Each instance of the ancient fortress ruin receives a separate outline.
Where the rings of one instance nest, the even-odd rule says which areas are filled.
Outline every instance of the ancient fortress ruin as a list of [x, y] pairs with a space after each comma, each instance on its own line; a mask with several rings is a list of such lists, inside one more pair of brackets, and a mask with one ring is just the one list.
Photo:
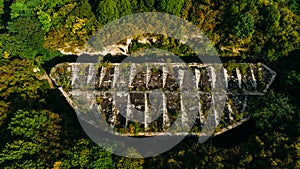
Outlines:
[[[191, 72], [193, 84], [190, 84], [197, 93], [199, 99], [197, 109], [197, 115], [195, 121], [191, 121], [188, 114], [185, 110], [181, 89], [187, 78], [184, 69], [181, 64], [166, 63], [153, 66], [144, 63], [144, 69], [139, 68], [138, 64], [104, 63], [100, 64], [84, 63], [61, 63], [52, 68], [50, 76], [57, 85], [72, 107], [75, 109], [79, 106], [84, 106], [89, 107], [96, 106], [98, 110], [98, 116], [102, 116], [111, 127], [121, 135], [134, 136], [144, 136], [163, 135], [168, 133], [168, 129], [172, 126], [175, 120], [180, 119], [182, 126], [193, 123], [194, 125], [189, 133], [182, 133], [188, 135], [201, 135], [201, 130], [204, 124], [209, 110], [214, 104], [211, 91], [217, 80], [215, 74], [215, 69], [214, 65], [193, 63], [187, 64]], [[245, 122], [251, 115], [247, 110], [247, 100], [253, 96], [262, 95], [267, 91], [276, 76], [275, 72], [265, 65], [260, 63], [255, 64], [249, 63], [238, 63], [233, 64], [224, 64], [225, 69], [224, 74], [225, 79], [224, 84], [227, 87], [225, 108], [221, 117], [215, 135], [222, 133]], [[74, 100], [74, 96], [78, 96], [87, 91], [89, 91], [83, 99], [85, 104], [78, 105], [78, 100]], [[151, 100], [149, 96], [154, 90], [159, 90], [160, 94], [156, 98]], [[159, 102], [160, 107], [150, 108], [153, 101]], [[118, 93], [116, 89], [123, 89], [128, 92]], [[131, 119], [142, 119], [137, 122]], [[95, 122], [89, 122], [93, 125]]]

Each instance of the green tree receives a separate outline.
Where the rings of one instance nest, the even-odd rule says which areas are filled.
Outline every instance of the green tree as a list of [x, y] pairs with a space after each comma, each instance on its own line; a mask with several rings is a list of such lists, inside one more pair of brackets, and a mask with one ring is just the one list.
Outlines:
[[153, 9], [155, 4], [155, 0], [143, 0], [144, 3], [147, 8], [152, 9]]
[[114, 0], [103, 0], [105, 1], [100, 1], [97, 9], [98, 19], [102, 24], [105, 24], [114, 20], [118, 19], [120, 17], [120, 13], [118, 8], [117, 7], [117, 2]]
[[185, 1], [183, 0], [162, 0], [158, 2], [158, 8], [160, 12], [163, 12], [179, 16], [181, 13]]
[[47, 82], [37, 80], [36, 75], [33, 71], [34, 67], [33, 63], [31, 61], [24, 59], [25, 60], [14, 59], [12, 60], [1, 60], [0, 65], [0, 77], [1, 75], [0, 84], [0, 127], [6, 118], [10, 116], [12, 112], [17, 111], [15, 110], [31, 106], [38, 107], [41, 102], [44, 102], [40, 97], [44, 91], [48, 88]]
[[207, 141], [206, 143], [202, 144], [194, 140], [190, 139], [191, 140], [184, 140], [179, 144], [171, 150], [165, 153], [152, 158], [146, 159], [145, 165], [144, 163], [145, 168], [152, 168], [150, 169], [159, 168], [197, 168], [201, 169], [212, 168], [225, 168], [226, 159], [227, 160], [223, 154], [224, 153], [222, 148], [219, 148], [213, 145], [211, 141]]
[[236, 24], [233, 29], [233, 32], [237, 37], [242, 38], [247, 37], [253, 34], [254, 32], [254, 19], [252, 15], [248, 13], [244, 14], [242, 14], [239, 18]]
[[132, 1], [132, 4], [131, 3], [130, 1], [122, 0], [103, 0], [105, 1], [100, 1], [97, 10], [98, 20], [103, 24], [113, 21], [127, 15], [130, 15], [132, 12], [132, 7], [130, 6], [136, 1]]
[[11, 4], [10, 9], [11, 7], [11, 11], [10, 15], [12, 20], [17, 18], [20, 17], [29, 17], [34, 15], [34, 13], [32, 9], [29, 4], [22, 2], [17, 1], [17, 2]]
[[273, 91], [252, 104], [251, 103], [252, 111], [252, 116], [255, 121], [256, 127], [255, 126], [256, 132], [246, 142], [242, 143], [239, 149], [240, 153], [239, 156], [239, 164], [241, 168], [247, 167], [250, 168], [300, 168], [299, 160], [300, 158], [299, 153], [299, 139], [300, 141], [299, 132], [299, 115], [295, 111], [288, 98], [280, 94], [277, 94]]
[[4, 0], [0, 0], [0, 19], [1, 17], [0, 22], [0, 29], [3, 29], [4, 28], [4, 24], [2, 18], [5, 12], [4, 9], [4, 3], [5, 1]]
[[9, 35], [4, 41], [4, 42], [3, 46], [5, 51], [9, 53], [12, 56], [20, 56], [21, 58], [25, 58], [34, 59], [34, 57], [47, 53], [46, 49], [43, 48], [44, 38], [44, 34], [42, 30], [41, 31], [41, 26], [37, 18], [33, 17], [17, 17], [19, 18], [15, 19], [11, 22], [9, 22], [7, 27]]
[[66, 158], [61, 159], [60, 167], [65, 168], [114, 168], [114, 161], [112, 160], [111, 153], [102, 148], [94, 143], [90, 140], [88, 139], [82, 138], [80, 139], [71, 141], [74, 143], [71, 149], [64, 150], [64, 154]]
[[35, 111], [37, 110], [17, 110], [13, 115], [8, 125], [8, 129], [10, 132], [12, 141], [7, 143], [4, 148], [0, 154], [0, 163], [2, 167], [17, 168], [29, 168], [35, 166], [39, 166], [44, 168], [51, 166], [54, 161], [54, 159], [58, 157], [60, 152], [60, 119], [59, 115], [51, 112], [47, 110]]
[[284, 130], [288, 124], [292, 119], [295, 114], [293, 106], [289, 104], [289, 99], [279, 94], [276, 94], [272, 91], [265, 96], [258, 100], [260, 101], [255, 103], [255, 107], [253, 106], [254, 110], [252, 111], [254, 111], [251, 115], [255, 120], [258, 129], [262, 129], [267, 130], [267, 129], [276, 128], [279, 130]]
[[278, 24], [278, 23], [280, 20], [280, 12], [277, 6], [274, 4], [275, 5], [270, 5], [266, 6], [265, 12], [266, 16], [264, 19], [266, 23], [264, 24]]
[[296, 15], [291, 10], [286, 7], [282, 7], [280, 10], [275, 7], [266, 7], [267, 14], [261, 22], [262, 26], [262, 30], [266, 40], [262, 40], [264, 44], [262, 51], [263, 55], [265, 55], [269, 60], [274, 61], [283, 56], [287, 56], [289, 52], [293, 51], [294, 49], [298, 49], [300, 45], [299, 41], [300, 39], [300, 35], [296, 28], [299, 26], [299, 22], [300, 16]]
[[[75, 4], [74, 1], [64, 0], [59, 0], [57, 1], [39, 1], [35, 8], [34, 8], [42, 25], [42, 30], [44, 30], [47, 34], [51, 29], [51, 28], [63, 23], [66, 15], [76, 6], [76, 2]], [[62, 14], [57, 11], [63, 10]], [[59, 25], [62, 26], [64, 25]]]
[[132, 169], [130, 168], [139, 169], [143, 169], [143, 165], [144, 161], [143, 159], [135, 159], [124, 157], [118, 157], [117, 159], [116, 157], [117, 164], [116, 164], [118, 169]]
[[119, 8], [119, 14], [120, 16], [118, 17], [124, 17], [122, 16], [130, 15], [132, 12], [131, 2], [126, 0], [118, 0], [117, 5], [118, 10]]
[[47, 30], [44, 46], [50, 49], [62, 50], [66, 52], [73, 51], [77, 48], [81, 48], [86, 42], [90, 35], [92, 35], [97, 28], [99, 26], [95, 16], [92, 11], [91, 5], [89, 4], [88, 0], [85, 0], [80, 2], [71, 2], [61, 6], [62, 7], [55, 7], [51, 10], [47, 11], [46, 13], [41, 10], [38, 13], [40, 19], [43, 19], [43, 30]]

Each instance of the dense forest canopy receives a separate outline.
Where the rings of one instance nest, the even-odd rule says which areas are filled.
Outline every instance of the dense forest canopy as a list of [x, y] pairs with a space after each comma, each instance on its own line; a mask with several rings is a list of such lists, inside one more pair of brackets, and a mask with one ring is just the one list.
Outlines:
[[78, 0], [64, 0], [52, 2], [48, 1], [30, 1], [17, 0], [12, 2], [3, 0], [0, 7], [2, 40], [2, 55], [18, 56], [19, 57], [32, 59], [37, 56], [42, 55], [45, 60], [49, 60], [58, 55], [55, 50], [62, 49], [70, 51], [77, 47], [83, 46], [88, 38], [105, 24], [109, 22], [124, 16], [139, 12], [158, 11], [177, 15], [190, 21], [202, 29], [219, 50], [220, 54], [225, 57], [233, 57], [242, 56], [245, 58], [252, 57], [265, 59], [273, 61], [281, 57], [287, 56], [290, 51], [299, 48], [299, 7], [297, 1], [266, 1], [256, 0], [252, 1], [244, 0], [238, 2], [229, 0], [223, 1], [203, 1], [179, 0], [181, 1], [169, 0], [155, 1], [135, 0], [131, 1], [119, 0], [104, 0], [98, 1]]
[[[300, 2], [296, 0], [222, 0], [120, 0], [60, 0], [56, 1], [44, 0], [0, 0], [0, 139], [0, 168], [300, 168], [299, 103], [300, 79], [299, 59], [300, 53]], [[98, 146], [89, 139], [81, 128], [74, 112], [55, 88], [49, 84], [45, 75], [49, 64], [62, 57], [75, 57], [73, 56], [64, 56], [59, 51], [71, 52], [83, 46], [90, 36], [106, 24], [124, 16], [141, 12], [156, 12], [169, 13], [185, 19], [198, 26], [214, 44], [223, 59], [256, 62], [263, 61], [277, 71], [278, 76], [272, 87], [272, 92], [251, 102], [252, 109], [248, 111], [251, 116], [250, 124], [247, 128], [235, 133], [235, 140], [230, 140], [229, 135], [211, 139], [204, 144], [200, 144], [195, 140], [188, 138], [168, 152], [151, 158], [143, 159], [133, 159], [116, 156]], [[173, 40], [166, 39], [164, 49], [177, 52], [187, 48], [175, 44]], [[247, 135], [240, 134], [246, 131]]]

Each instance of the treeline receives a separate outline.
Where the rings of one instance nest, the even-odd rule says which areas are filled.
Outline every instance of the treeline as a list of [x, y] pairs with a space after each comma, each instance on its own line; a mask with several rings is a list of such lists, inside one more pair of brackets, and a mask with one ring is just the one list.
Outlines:
[[139, 12], [164, 12], [176, 15], [192, 22], [202, 29], [219, 50], [221, 56], [225, 57], [240, 56], [244, 58], [258, 58], [274, 61], [280, 57], [287, 56], [288, 52], [298, 48], [300, 40], [299, 31], [300, 18], [299, 17], [299, 4], [296, 0], [280, 1], [243, 0], [239, 1], [229, 0], [224, 1], [208, 0], [195, 1], [189, 0], [134, 0], [130, 1], [120, 0], [62, 0], [53, 2], [51, 1], [17, 0], [12, 2], [7, 0], [0, 0], [1, 28], [1, 55], [10, 56], [16, 56], [32, 59], [37, 56], [41, 56], [47, 61], [60, 54], [55, 50], [63, 49], [67, 52], [82, 47], [90, 36], [107, 23], [124, 16]]

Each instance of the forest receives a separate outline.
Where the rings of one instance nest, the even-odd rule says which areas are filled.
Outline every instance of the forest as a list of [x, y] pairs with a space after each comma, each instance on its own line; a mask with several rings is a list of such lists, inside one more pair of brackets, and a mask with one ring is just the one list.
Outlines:
[[[55, 169], [64, 168], [214, 168], [300, 168], [300, 104], [300, 66], [300, 2], [296, 0], [165, 0], [61, 0], [54, 1], [45, 0], [0, 0], [0, 168], [51, 168]], [[245, 124], [222, 135], [211, 138], [201, 145], [196, 139], [187, 137], [179, 144], [167, 152], [156, 156], [143, 159], [134, 159], [117, 156], [95, 144], [85, 133], [81, 127], [74, 111], [66, 101], [55, 85], [48, 82], [44, 75], [49, 72], [51, 67], [60, 60], [69, 61], [76, 60], [75, 56], [63, 54], [59, 51], [73, 52], [75, 48], [81, 48], [87, 41], [89, 37], [106, 24], [127, 15], [143, 12], [159, 12], [172, 14], [182, 18], [192, 23], [202, 30], [216, 48], [221, 59], [231, 63], [240, 62], [263, 63], [271, 67], [278, 74], [268, 93], [250, 102], [249, 109], [250, 120]], [[178, 48], [169, 40], [164, 48], [179, 54], [182, 48]]]

